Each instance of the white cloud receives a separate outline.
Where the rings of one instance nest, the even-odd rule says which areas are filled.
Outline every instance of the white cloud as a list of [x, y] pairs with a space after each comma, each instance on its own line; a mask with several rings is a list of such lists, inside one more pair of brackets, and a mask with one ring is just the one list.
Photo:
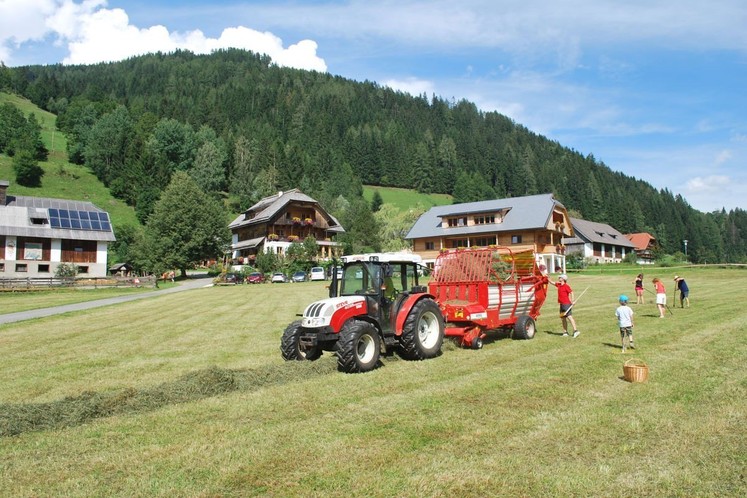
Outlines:
[[384, 85], [396, 90], [408, 93], [414, 96], [419, 96], [425, 93], [429, 98], [434, 92], [434, 85], [432, 81], [423, 80], [415, 78], [407, 78], [403, 80], [390, 79], [383, 82]]
[[724, 163], [728, 161], [732, 158], [732, 154], [730, 150], [721, 150], [723, 151], [719, 152], [715, 159], [715, 165], [719, 165]]
[[32, 40], [41, 40], [47, 32], [44, 21], [46, 17], [52, 14], [57, 7], [56, 2], [51, 0], [1, 0], [0, 5], [0, 44], [6, 44], [17, 45]]
[[731, 179], [727, 176], [723, 175], [712, 175], [705, 177], [696, 177], [687, 181], [686, 188], [687, 193], [692, 195], [704, 193], [711, 193], [720, 191], [731, 183]]
[[13, 53], [8, 44], [19, 44], [52, 35], [57, 37], [58, 43], [66, 44], [70, 54], [63, 60], [63, 64], [86, 64], [115, 61], [141, 54], [159, 52], [172, 52], [178, 49], [184, 49], [200, 54], [223, 48], [241, 48], [268, 55], [277, 65], [325, 72], [327, 68], [325, 61], [317, 55], [317, 43], [311, 40], [302, 40], [284, 49], [282, 39], [269, 32], [261, 32], [241, 26], [224, 29], [219, 38], [207, 38], [200, 29], [183, 33], [171, 32], [164, 26], [158, 25], [142, 28], [131, 24], [125, 10], [101, 8], [106, 4], [105, 0], [89, 0], [79, 3], [69, 0], [56, 1], [44, 0], [3, 0], [0, 5], [0, 58], [6, 59]]

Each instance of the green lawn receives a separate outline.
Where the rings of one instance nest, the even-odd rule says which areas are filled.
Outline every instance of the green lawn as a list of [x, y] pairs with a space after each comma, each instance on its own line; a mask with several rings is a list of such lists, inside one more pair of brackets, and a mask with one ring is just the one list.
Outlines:
[[109, 213], [115, 227], [125, 225], [139, 225], [133, 208], [120, 200], [113, 198], [109, 192], [87, 168], [69, 163], [67, 160], [65, 135], [56, 130], [56, 116], [40, 109], [27, 100], [14, 95], [0, 92], [0, 103], [11, 102], [27, 114], [34, 112], [42, 129], [42, 140], [50, 152], [48, 161], [39, 163], [45, 172], [40, 188], [23, 187], [15, 182], [15, 174], [12, 168], [12, 158], [0, 153], [0, 179], [9, 181], [8, 195], [18, 195], [88, 201]]
[[410, 189], [388, 187], [370, 186], [363, 186], [363, 196], [369, 203], [373, 198], [374, 192], [378, 191], [381, 196], [383, 203], [392, 204], [396, 206], [399, 210], [404, 211], [419, 205], [427, 210], [434, 206], [451, 204], [452, 200], [451, 196], [446, 194], [422, 194]]
[[[650, 302], [636, 307], [636, 348], [633, 354], [621, 354], [614, 312], [620, 292], [633, 293], [630, 275], [571, 275], [570, 284], [578, 291], [590, 287], [573, 311], [582, 333], [578, 339], [561, 338], [554, 289], [538, 323], [537, 337], [531, 341], [489, 340], [479, 352], [446, 344], [440, 358], [417, 363], [385, 356], [382, 367], [368, 374], [350, 375], [337, 372], [334, 357], [327, 353], [317, 362], [282, 362], [278, 346], [282, 330], [309, 302], [327, 295], [322, 283], [248, 285], [200, 289], [87, 311], [0, 327], [0, 474], [0, 496], [705, 496], [745, 496], [747, 380], [745, 335], [747, 282], [740, 270], [712, 270], [686, 273], [691, 289], [691, 309], [676, 308], [663, 320]], [[635, 357], [650, 365], [650, 379], [644, 385], [622, 381], [624, 360]], [[671, 298], [672, 270], [651, 268], [645, 278], [662, 277]]]
[[[42, 289], [30, 291], [13, 292], [9, 291], [0, 292], [0, 312], [4, 314], [71, 304], [109, 298], [137, 293], [148, 292], [156, 290], [152, 287], [115, 287], [83, 288]], [[159, 288], [164, 289], [176, 285], [170, 282], [159, 282]]]

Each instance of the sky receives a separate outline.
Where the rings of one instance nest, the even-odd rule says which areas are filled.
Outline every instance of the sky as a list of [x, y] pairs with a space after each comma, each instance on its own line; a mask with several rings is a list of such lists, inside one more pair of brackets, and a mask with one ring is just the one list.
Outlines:
[[84, 64], [119, 60], [144, 53], [184, 49], [203, 54], [219, 48], [238, 47], [269, 55], [280, 66], [321, 71], [358, 81], [371, 81], [416, 95], [474, 102], [483, 111], [496, 111], [531, 130], [625, 174], [684, 197], [691, 206], [701, 211], [747, 209], [747, 0], [309, 0], [183, 0], [0, 0], [0, 60], [8, 67], [41, 64]]

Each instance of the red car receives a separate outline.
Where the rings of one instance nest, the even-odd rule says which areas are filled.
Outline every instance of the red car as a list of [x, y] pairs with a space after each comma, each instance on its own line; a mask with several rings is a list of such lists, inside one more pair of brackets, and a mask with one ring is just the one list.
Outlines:
[[260, 272], [251, 272], [246, 278], [246, 282], [252, 284], [263, 283], [265, 279], [264, 280], [264, 275]]

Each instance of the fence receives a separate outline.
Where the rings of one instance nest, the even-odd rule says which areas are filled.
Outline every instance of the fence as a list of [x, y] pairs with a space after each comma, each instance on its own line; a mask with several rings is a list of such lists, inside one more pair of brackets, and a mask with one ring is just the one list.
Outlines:
[[40, 290], [54, 288], [105, 288], [128, 287], [156, 287], [156, 279], [154, 276], [138, 277], [114, 277], [109, 277], [89, 278], [91, 277], [77, 278], [41, 277], [31, 278], [6, 278], [0, 279], [0, 291], [21, 291]]

